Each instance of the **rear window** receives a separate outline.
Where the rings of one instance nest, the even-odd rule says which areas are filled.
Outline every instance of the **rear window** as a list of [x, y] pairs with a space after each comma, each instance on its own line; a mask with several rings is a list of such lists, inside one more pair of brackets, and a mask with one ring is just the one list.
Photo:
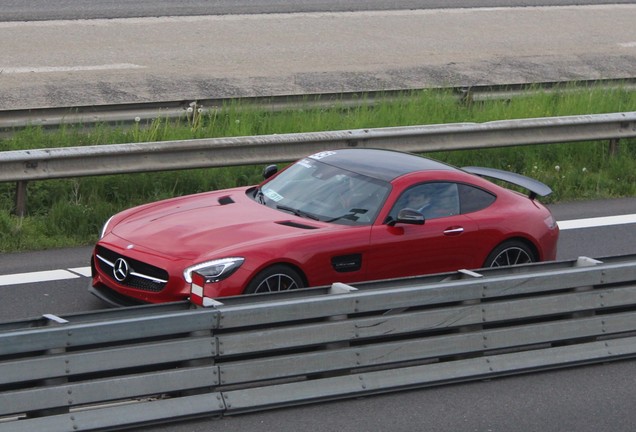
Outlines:
[[459, 183], [458, 188], [460, 203], [460, 211], [462, 214], [474, 212], [484, 209], [491, 205], [496, 199], [495, 195], [482, 189]]

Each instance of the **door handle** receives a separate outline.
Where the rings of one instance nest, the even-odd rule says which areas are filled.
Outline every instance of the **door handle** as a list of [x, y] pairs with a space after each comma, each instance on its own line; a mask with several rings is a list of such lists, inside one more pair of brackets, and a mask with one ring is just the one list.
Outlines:
[[443, 234], [448, 236], [457, 235], [463, 233], [464, 229], [463, 227], [450, 227], [443, 231]]

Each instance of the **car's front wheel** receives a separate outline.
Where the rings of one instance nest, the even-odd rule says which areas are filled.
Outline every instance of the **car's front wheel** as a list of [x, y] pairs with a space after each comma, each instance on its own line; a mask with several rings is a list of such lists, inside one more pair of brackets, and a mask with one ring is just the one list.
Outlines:
[[522, 242], [517, 240], [512, 240], [503, 243], [496, 247], [489, 255], [483, 267], [496, 267], [518, 265], [526, 264], [536, 262], [537, 258], [532, 249]]
[[249, 294], [283, 291], [294, 289], [303, 288], [305, 285], [301, 275], [291, 267], [283, 265], [275, 265], [260, 272], [247, 286], [244, 293]]

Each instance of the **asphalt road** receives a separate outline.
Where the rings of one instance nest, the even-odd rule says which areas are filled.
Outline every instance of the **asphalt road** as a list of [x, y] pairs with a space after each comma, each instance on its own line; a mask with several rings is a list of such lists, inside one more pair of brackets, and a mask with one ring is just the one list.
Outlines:
[[117, 18], [175, 16], [250, 14], [324, 12], [376, 11], [428, 9], [546, 6], [617, 4], [630, 4], [631, 0], [449, 0], [357, 0], [353, 2], [344, 2], [340, 0], [294, 0], [192, 0], [175, 2], [171, 0], [139, 0], [132, 2], [125, 0], [31, 0], [27, 2], [20, 0], [0, 0], [0, 21], [10, 21]]
[[[636, 4], [545, 7], [399, 10], [381, 11], [274, 13], [262, 15], [212, 15], [141, 17], [135, 18], [0, 22], [0, 109], [10, 109], [237, 97], [407, 89], [413, 88], [481, 85], [632, 77], [636, 67], [636, 5]], [[84, 2], [59, 2], [80, 8]], [[462, 4], [480, 5], [489, 3], [467, 1]], [[0, 0], [0, 17], [5, 9]], [[27, 6], [31, 2], [12, 3]], [[30, 11], [37, 17], [37, 8]]]
[[[88, 269], [91, 247], [84, 247], [60, 250], [28, 252], [0, 255], [0, 321], [11, 321], [40, 316], [47, 313], [60, 315], [104, 308], [106, 306], [86, 291], [89, 282]], [[630, 223], [621, 223], [616, 225], [562, 230], [558, 247], [558, 260], [568, 260], [583, 256], [594, 258], [618, 255], [636, 254], [636, 197], [612, 200], [572, 202], [549, 206], [551, 210], [561, 225], [565, 221], [621, 215], [631, 215]]]

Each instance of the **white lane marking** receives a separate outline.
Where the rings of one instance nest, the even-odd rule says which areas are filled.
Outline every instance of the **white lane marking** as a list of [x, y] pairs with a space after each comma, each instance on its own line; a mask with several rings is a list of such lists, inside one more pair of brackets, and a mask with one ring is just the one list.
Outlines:
[[43, 271], [6, 275], [0, 275], [0, 286], [16, 285], [20, 284], [38, 282], [60, 280], [79, 278], [80, 276], [65, 270], [51, 270], [47, 271]]
[[636, 223], [636, 214], [630, 214], [626, 215], [602, 217], [580, 219], [563, 221], [558, 222], [560, 230], [566, 230], [587, 228], [618, 225], [625, 224]]
[[[81, 277], [91, 277], [91, 267], [78, 267], [74, 268], [45, 271], [7, 275], [0, 275], [0, 286], [5, 286], [22, 284], [26, 283], [43, 282], [58, 280], [73, 279]], [[629, 214], [627, 215], [601, 217], [559, 221], [558, 224], [561, 231], [568, 230], [607, 226], [636, 223], [636, 214]]]
[[14, 74], [37, 73], [73, 72], [95, 71], [112, 70], [139, 69], [146, 67], [141, 65], [121, 63], [119, 64], [89, 65], [85, 66], [63, 66], [37, 67], [33, 66], [21, 67], [4, 67], [0, 66], [0, 74]]
[[91, 277], [91, 270], [90, 265], [86, 267], [70, 268], [66, 270], [68, 270], [81, 276], [87, 277]]
[[636, 41], [632, 42], [628, 42], [622, 43], [617, 44], [621, 47], [626, 48], [636, 48]]

